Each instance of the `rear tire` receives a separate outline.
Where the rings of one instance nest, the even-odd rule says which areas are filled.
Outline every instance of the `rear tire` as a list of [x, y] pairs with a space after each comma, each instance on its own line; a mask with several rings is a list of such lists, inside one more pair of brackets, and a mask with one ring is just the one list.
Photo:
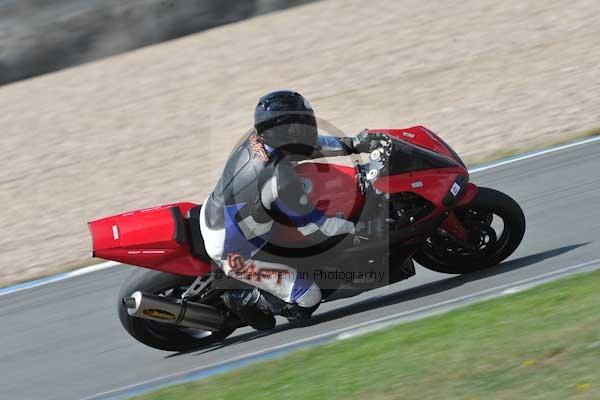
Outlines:
[[194, 281], [193, 277], [182, 276], [151, 270], [139, 269], [134, 271], [120, 289], [118, 299], [118, 313], [121, 323], [127, 332], [138, 341], [150, 347], [166, 351], [188, 351], [208, 346], [223, 340], [236, 329], [228, 329], [216, 332], [212, 332], [203, 337], [194, 336], [194, 330], [178, 326], [130, 316], [122, 300], [123, 298], [128, 297], [135, 291], [157, 294], [169, 289], [189, 286]]
[[[454, 210], [457, 216], [469, 231], [471, 241], [484, 248], [477, 251], [470, 252], [444, 240], [436, 232], [415, 254], [413, 258], [421, 265], [437, 272], [452, 274], [461, 274], [470, 273], [497, 265], [513, 253], [522, 241], [526, 225], [524, 213], [516, 201], [509, 196], [497, 190], [480, 187], [476, 196], [472, 202], [465, 207]], [[500, 217], [503, 223], [502, 233], [499, 237], [491, 225], [492, 217]]]

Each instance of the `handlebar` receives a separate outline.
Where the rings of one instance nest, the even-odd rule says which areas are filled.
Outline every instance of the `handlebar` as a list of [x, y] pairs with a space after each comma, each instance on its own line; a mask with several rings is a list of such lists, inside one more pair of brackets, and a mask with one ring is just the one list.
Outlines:
[[377, 141], [378, 143], [374, 148], [369, 155], [369, 162], [361, 165], [357, 160], [356, 165], [358, 182], [361, 193], [365, 194], [369, 184], [369, 182], [374, 182], [380, 175], [382, 170], [384, 170], [388, 165], [391, 157], [392, 147], [391, 139], [386, 141]]
[[377, 179], [381, 172], [389, 163], [391, 157], [392, 147], [391, 140], [386, 141], [377, 141], [378, 143], [375, 147], [371, 152], [369, 156], [369, 164], [368, 162], [369, 169], [367, 173], [366, 177], [369, 181], [373, 181]]

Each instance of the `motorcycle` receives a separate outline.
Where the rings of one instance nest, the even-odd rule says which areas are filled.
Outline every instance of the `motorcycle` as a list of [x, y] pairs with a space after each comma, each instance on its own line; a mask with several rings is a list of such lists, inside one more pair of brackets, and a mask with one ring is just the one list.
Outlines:
[[[370, 154], [368, 162], [349, 166], [312, 162], [300, 163], [294, 168], [303, 181], [312, 202], [328, 216], [346, 218], [356, 223], [356, 234], [330, 238], [327, 242], [307, 245], [293, 227], [282, 224], [274, 238], [263, 250], [275, 258], [284, 257], [288, 263], [296, 259], [305, 265], [317, 266], [325, 278], [333, 272], [344, 274], [342, 279], [327, 280], [329, 287], [322, 286], [323, 302], [352, 296], [408, 278], [415, 274], [413, 260], [429, 270], [450, 274], [465, 274], [495, 266], [512, 254], [519, 245], [525, 233], [525, 216], [517, 202], [504, 193], [469, 183], [469, 172], [460, 157], [437, 135], [425, 127], [418, 126], [405, 129], [376, 129], [368, 132], [386, 134], [390, 140], [377, 146]], [[118, 315], [125, 330], [137, 340], [151, 347], [168, 351], [185, 351], [212, 345], [223, 340], [238, 328], [246, 325], [226, 300], [227, 292], [243, 290], [237, 285], [227, 285], [228, 277], [212, 263], [205, 250], [199, 222], [201, 205], [183, 202], [129, 212], [88, 222], [93, 241], [93, 256], [144, 268], [135, 271], [123, 285], [118, 296]], [[377, 281], [362, 273], [366, 268], [386, 272], [386, 279]], [[283, 315], [282, 308], [273, 307], [268, 312]]]

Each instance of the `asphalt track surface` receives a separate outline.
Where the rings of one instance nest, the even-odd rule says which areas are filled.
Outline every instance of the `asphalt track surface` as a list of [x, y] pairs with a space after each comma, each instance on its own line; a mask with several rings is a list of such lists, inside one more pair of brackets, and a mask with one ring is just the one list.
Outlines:
[[300, 326], [292, 326], [282, 321], [274, 331], [267, 334], [240, 329], [224, 345], [212, 349], [180, 354], [157, 351], [139, 344], [121, 328], [116, 313], [116, 295], [120, 285], [132, 271], [132, 267], [119, 266], [10, 294], [0, 297], [0, 399], [67, 399], [120, 397], [161, 384], [202, 376], [202, 368], [209, 367], [212, 372], [243, 364], [249, 360], [270, 357], [297, 347], [351, 334], [354, 329], [368, 327], [401, 316], [411, 318], [428, 311], [440, 310], [489, 295], [510, 291], [541, 279], [600, 265], [600, 141], [582, 145], [473, 173], [471, 180], [479, 185], [491, 187], [509, 193], [523, 206], [528, 222], [527, 233], [521, 246], [513, 256], [498, 267], [465, 277], [439, 274], [419, 268], [416, 276], [406, 281], [352, 298], [324, 304], [310, 323]]

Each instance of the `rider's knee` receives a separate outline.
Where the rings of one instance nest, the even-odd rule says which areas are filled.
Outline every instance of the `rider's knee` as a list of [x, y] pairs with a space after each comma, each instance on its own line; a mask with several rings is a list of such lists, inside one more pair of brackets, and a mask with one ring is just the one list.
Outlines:
[[320, 289], [315, 282], [311, 282], [310, 285], [305, 285], [307, 286], [294, 300], [299, 306], [304, 307], [313, 307], [321, 301], [322, 294]]

